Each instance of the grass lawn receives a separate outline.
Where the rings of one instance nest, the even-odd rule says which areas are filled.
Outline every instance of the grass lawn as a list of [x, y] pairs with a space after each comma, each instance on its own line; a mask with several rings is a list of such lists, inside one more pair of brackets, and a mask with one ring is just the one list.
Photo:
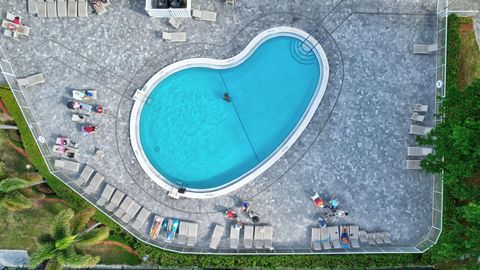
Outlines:
[[91, 247], [83, 248], [82, 247], [82, 251], [92, 255], [100, 256], [101, 260], [100, 259], [100, 264], [118, 264], [137, 265], [141, 263], [141, 261], [139, 257], [130, 253], [125, 249], [121, 247], [117, 246], [96, 245]]
[[476, 78], [480, 78], [480, 52], [479, 47], [477, 43], [475, 34], [473, 26], [473, 21], [471, 17], [465, 17], [461, 19], [460, 33], [461, 37], [461, 65], [460, 70], [461, 70], [459, 79], [460, 83], [460, 87], [464, 88], [464, 87], [468, 85]]

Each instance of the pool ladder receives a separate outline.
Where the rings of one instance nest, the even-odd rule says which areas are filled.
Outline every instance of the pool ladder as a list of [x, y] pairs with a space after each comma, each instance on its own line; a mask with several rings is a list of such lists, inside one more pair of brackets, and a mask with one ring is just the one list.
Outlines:
[[296, 61], [302, 64], [308, 65], [316, 62], [316, 56], [313, 50], [313, 49], [309, 43], [298, 40], [292, 40], [290, 43], [290, 50], [291, 54]]

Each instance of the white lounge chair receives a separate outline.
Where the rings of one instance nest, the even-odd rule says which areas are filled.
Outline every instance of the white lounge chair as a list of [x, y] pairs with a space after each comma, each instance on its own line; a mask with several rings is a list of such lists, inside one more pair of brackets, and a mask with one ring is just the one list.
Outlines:
[[244, 238], [243, 243], [245, 248], [252, 248], [253, 244], [254, 228], [252, 225], [245, 225], [244, 228]]
[[235, 4], [235, 0], [226, 0], [226, 5], [234, 6]]
[[187, 240], [187, 246], [192, 247], [194, 246], [197, 240], [198, 235], [197, 234], [198, 228], [198, 224], [196, 223], [191, 223], [191, 221], [188, 225]]
[[105, 208], [109, 211], [111, 212], [117, 208], [122, 200], [124, 198], [125, 194], [119, 190], [116, 190], [112, 198]]
[[430, 54], [436, 51], [437, 51], [438, 47], [436, 43], [434, 44], [414, 44], [413, 49], [413, 53], [416, 54]]
[[339, 234], [339, 230], [338, 226], [330, 226], [332, 227], [328, 227], [330, 234], [330, 240], [332, 244], [334, 249], [340, 248], [341, 247], [340, 242]]
[[116, 189], [112, 186], [108, 184], [107, 183], [102, 193], [100, 198], [97, 201], [97, 205], [103, 206], [110, 201], [111, 198], [115, 190]]
[[24, 78], [17, 79], [17, 83], [22, 87], [30, 87], [39, 84], [45, 83], [46, 81], [44, 76], [42, 73], [38, 73]]
[[67, 17], [67, 4], [66, 0], [57, 0], [57, 13], [58, 17]]
[[181, 245], [182, 245], [186, 244], [188, 231], [188, 227], [189, 223], [188, 222], [180, 221], [180, 222], [177, 235], [177, 243]]
[[311, 239], [311, 248], [314, 250], [320, 250], [322, 249], [321, 245], [320, 228], [316, 227], [313, 227], [311, 233], [312, 234]]
[[107, 11], [104, 4], [99, 0], [93, 0], [92, 2], [93, 8], [94, 6], [95, 11], [98, 15], [102, 15], [107, 12]]
[[235, 226], [236, 225], [232, 225], [230, 229], [230, 232], [229, 245], [231, 249], [237, 249], [238, 247], [239, 242], [239, 238], [240, 230], [237, 230]]
[[411, 118], [411, 120], [418, 122], [423, 122], [425, 118], [425, 116], [420, 114], [417, 112], [413, 112]]
[[89, 116], [78, 114], [74, 114], [76, 113], [72, 114], [71, 120], [74, 122], [80, 123], [84, 123], [88, 117]]
[[92, 167], [87, 164], [84, 168], [78, 179], [73, 181], [74, 184], [80, 187], [81, 186], [87, 183], [90, 178], [94, 172], [95, 171]]
[[16, 32], [14, 32], [8, 29], [4, 29], [4, 36], [5, 36], [18, 41], [19, 40], [18, 37], [18, 33]]
[[360, 243], [368, 243], [368, 236], [366, 231], [359, 231], [359, 239]]
[[166, 41], [175, 42], [185, 42], [186, 40], [186, 32], [162, 32], [162, 39]]
[[425, 156], [432, 153], [433, 149], [432, 148], [424, 147], [408, 147], [407, 150], [407, 155], [410, 156]]
[[73, 90], [72, 92], [72, 98], [80, 101], [95, 100], [98, 98], [98, 91], [90, 89], [86, 89], [88, 90]]
[[420, 164], [421, 160], [407, 160], [406, 163], [406, 168], [412, 170], [420, 170], [421, 168]]
[[71, 147], [77, 147], [77, 145], [74, 141], [69, 138], [60, 136], [56, 138], [55, 144], [60, 145]]
[[415, 125], [410, 125], [410, 129], [409, 133], [413, 135], [422, 135], [422, 136], [426, 135], [433, 129], [432, 127], [428, 127]]
[[320, 228], [320, 241], [323, 247], [323, 249], [331, 249], [332, 247], [330, 240], [330, 233], [328, 228]]
[[384, 232], [383, 235], [383, 240], [385, 244], [390, 244], [392, 243], [390, 239], [390, 233]]
[[55, 0], [46, 0], [47, 8], [47, 17], [57, 17], [57, 4]]
[[169, 24], [174, 28], [178, 30], [180, 28], [181, 24], [180, 20], [174, 17], [171, 17], [168, 21]]
[[132, 227], [136, 229], [137, 231], [141, 231], [141, 229], [148, 218], [151, 214], [151, 212], [147, 209], [145, 207], [143, 208], [142, 208], [140, 212], [135, 219], [133, 225], [132, 223]]
[[93, 177], [89, 184], [88, 185], [85, 189], [86, 194], [87, 193], [94, 194], [98, 189], [102, 183], [105, 177], [99, 173], [97, 172]]
[[70, 17], [76, 17], [78, 16], [77, 11], [77, 0], [67, 0], [67, 16]]
[[46, 0], [37, 0], [37, 16], [42, 18], [47, 17], [47, 2], [44, 1]]
[[52, 147], [52, 151], [62, 157], [75, 159], [78, 153], [78, 149], [70, 147], [59, 145], [55, 145]]
[[135, 216], [137, 214], [141, 207], [136, 201], [133, 201], [126, 211], [126, 212], [122, 217], [121, 219], [123, 222], [128, 224]]
[[262, 226], [255, 226], [254, 229], [254, 247], [257, 249], [262, 249], [264, 246], [264, 227]]
[[194, 10], [196, 9], [192, 10], [192, 17], [195, 19], [205, 21], [216, 22], [217, 13], [216, 12], [208, 11]]
[[224, 230], [224, 226], [222, 226], [217, 224], [214, 229], [211, 239], [211, 242], [209, 246], [210, 249], [217, 249], [219, 243], [222, 237]]
[[264, 226], [264, 247], [267, 249], [273, 249], [272, 242], [273, 244], [273, 227], [271, 226]]
[[88, 15], [88, 5], [87, 0], [77, 0], [78, 2], [78, 17], [87, 17]]
[[375, 233], [375, 240], [376, 244], [384, 244], [383, 237], [383, 233]]
[[376, 244], [375, 237], [375, 233], [367, 233], [368, 240], [368, 244], [370, 245], [374, 245]]
[[37, 14], [38, 11], [37, 2], [36, 0], [28, 0], [28, 13], [31, 14]]
[[413, 109], [414, 112], [427, 112], [428, 110], [428, 105], [422, 104], [414, 104]]
[[119, 207], [114, 213], [114, 215], [118, 217], [122, 217], [126, 212], [131, 205], [132, 205], [133, 201], [129, 196], [126, 196], [122, 203], [121, 203]]
[[359, 248], [359, 228], [357, 225], [351, 225], [353, 226], [349, 226], [349, 237], [352, 248]]
[[73, 173], [77, 173], [79, 171], [80, 167], [80, 163], [79, 163], [75, 161], [65, 160], [63, 159], [61, 160], [58, 159], [54, 161], [54, 166], [57, 168], [65, 170]]

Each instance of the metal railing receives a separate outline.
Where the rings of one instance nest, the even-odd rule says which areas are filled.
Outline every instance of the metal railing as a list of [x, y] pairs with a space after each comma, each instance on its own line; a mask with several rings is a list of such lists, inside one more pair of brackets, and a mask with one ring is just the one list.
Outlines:
[[[193, 248], [172, 244], [150, 239], [140, 232], [137, 231], [100, 207], [95, 204], [95, 199], [89, 195], [85, 194], [82, 190], [72, 184], [73, 179], [57, 170], [53, 167], [54, 159], [50, 152], [44, 136], [42, 134], [39, 122], [37, 121], [28, 101], [23, 95], [22, 88], [18, 85], [15, 73], [2, 47], [0, 45], [0, 69], [12, 91], [15, 98], [42, 154], [44, 160], [47, 165], [50, 172], [86, 200], [139, 240], [150, 245], [169, 251], [190, 254], [258, 255], [313, 254], [355, 254], [378, 253], [422, 253], [432, 247], [437, 242], [442, 230], [443, 190], [443, 184], [442, 175], [435, 175], [433, 181], [432, 226], [429, 233], [425, 239], [415, 246], [411, 247], [385, 246], [367, 246], [351, 250], [329, 250], [315, 251], [309, 248], [299, 248], [277, 247], [273, 250], [262, 250], [246, 249], [234, 250], [221, 248], [217, 250], [213, 251], [207, 248]], [[438, 49], [436, 52], [436, 81], [435, 90], [438, 97], [445, 97], [446, 57], [448, 4], [448, 0], [437, 0], [437, 27], [436, 34]], [[439, 123], [443, 121], [443, 115], [439, 114], [440, 104], [441, 100], [437, 100], [436, 105], [435, 122]]]

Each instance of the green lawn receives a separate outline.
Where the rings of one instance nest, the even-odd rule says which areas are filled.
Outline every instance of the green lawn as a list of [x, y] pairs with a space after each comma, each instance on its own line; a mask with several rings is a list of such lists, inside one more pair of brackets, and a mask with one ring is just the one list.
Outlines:
[[82, 251], [92, 255], [100, 256], [101, 260], [100, 259], [100, 264], [118, 264], [137, 265], [141, 263], [141, 261], [139, 257], [130, 253], [122, 247], [114, 246], [109, 246], [97, 245], [87, 248], [83, 248]]
[[473, 27], [473, 21], [471, 17], [461, 18], [460, 32], [461, 40], [460, 56], [461, 58], [461, 71], [459, 80], [461, 88], [463, 88], [468, 85], [476, 78], [480, 78], [480, 52], [479, 47], [477, 43], [475, 33]]

